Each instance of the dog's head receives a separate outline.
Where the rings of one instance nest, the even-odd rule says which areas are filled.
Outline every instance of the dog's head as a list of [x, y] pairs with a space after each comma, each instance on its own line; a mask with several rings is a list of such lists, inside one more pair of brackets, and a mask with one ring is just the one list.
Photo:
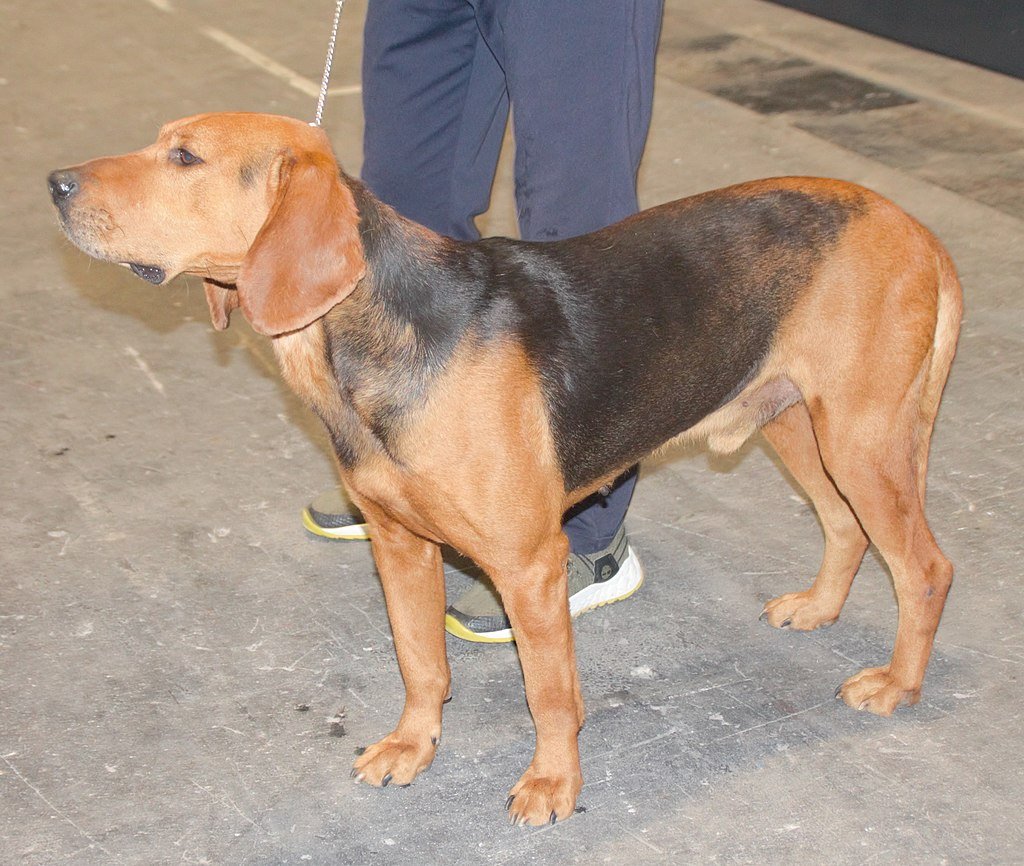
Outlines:
[[354, 289], [366, 270], [358, 230], [359, 215], [350, 189], [343, 181], [324, 131], [292, 118], [258, 114], [226, 113], [193, 116], [163, 126], [155, 143], [135, 153], [94, 160], [52, 173], [47, 181], [65, 233], [78, 247], [95, 258], [124, 265], [149, 282], [159, 285], [184, 272], [204, 278], [213, 323], [219, 330], [227, 327], [231, 310], [239, 306], [256, 331], [270, 335], [296, 330], [321, 317]]

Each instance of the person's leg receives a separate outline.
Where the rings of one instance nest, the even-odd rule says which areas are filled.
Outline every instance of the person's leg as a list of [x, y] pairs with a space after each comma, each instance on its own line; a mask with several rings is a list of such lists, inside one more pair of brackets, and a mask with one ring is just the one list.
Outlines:
[[[523, 103], [516, 101], [517, 197], [523, 238], [544, 239], [578, 234], [609, 223], [636, 211], [635, 177], [650, 117], [653, 63], [661, 12], [659, 0], [637, 0], [636, 5], [614, 10], [588, 8], [577, 21], [580, 7], [569, 2], [507, 4], [506, 0], [370, 0], [364, 60], [364, 100], [366, 104], [366, 159], [362, 176], [373, 190], [404, 214], [461, 239], [478, 237], [472, 218], [486, 209], [507, 115], [506, 73], [513, 67]], [[574, 613], [627, 595], [638, 587], [643, 575], [620, 530], [636, 479], [635, 469], [619, 480], [611, 493], [570, 516], [565, 528], [571, 540], [570, 587], [576, 587]], [[481, 639], [477, 625], [491, 619], [493, 640], [509, 640], [506, 617], [485, 586], [459, 600], [461, 636]], [[587, 110], [574, 119], [564, 111], [569, 104]], [[552, 75], [560, 76], [570, 88], [552, 87]], [[466, 12], [471, 2], [477, 13], [474, 21]]]
[[636, 177], [651, 118], [655, 57], [662, 15], [661, 0], [627, 0], [606, 4], [581, 4], [573, 0], [480, 0], [482, 31], [502, 65], [512, 103], [516, 151], [516, 196], [521, 236], [528, 240], [551, 240], [581, 234], [615, 222], [637, 211]]
[[587, 555], [603, 551], [610, 545], [623, 521], [631, 500], [638, 476], [638, 467], [634, 466], [614, 482], [607, 493], [598, 493], [588, 498], [567, 513], [563, 527], [570, 540], [571, 549], [574, 554]]
[[[579, 235], [617, 221], [637, 211], [636, 178], [651, 118], [656, 51], [662, 16], [661, 0], [633, 0], [611, 4], [580, 4], [571, 0], [531, 0], [509, 3], [499, 0], [491, 7], [498, 11], [484, 31], [503, 64], [513, 106], [516, 153], [516, 197], [522, 238], [544, 240]], [[569, 516], [565, 526], [574, 554], [590, 554], [606, 550], [622, 523], [638, 477], [635, 468], [617, 480], [608, 496], [595, 496]]]
[[364, 37], [363, 92], [365, 122], [363, 179], [377, 196], [404, 215], [440, 233], [462, 239], [474, 239], [480, 237], [472, 218], [486, 210], [508, 114], [508, 100], [503, 72], [481, 37], [473, 6], [466, 0], [370, 0]]
[[[650, 121], [655, 53], [661, 18], [661, 0], [641, 0], [612, 4], [583, 4], [566, 0], [473, 0], [483, 35], [504, 71], [511, 100], [516, 149], [516, 196], [521, 235], [527, 240], [551, 240], [582, 234], [624, 218], [637, 210], [636, 175]], [[563, 527], [570, 541], [568, 575], [570, 612], [574, 615], [632, 594], [644, 580], [641, 565], [630, 548], [622, 526], [638, 475], [635, 467], [618, 479], [607, 496], [595, 495], [568, 513]], [[513, 640], [512, 626], [492, 588], [480, 582], [449, 607], [445, 625], [449, 632], [468, 640], [494, 642]]]

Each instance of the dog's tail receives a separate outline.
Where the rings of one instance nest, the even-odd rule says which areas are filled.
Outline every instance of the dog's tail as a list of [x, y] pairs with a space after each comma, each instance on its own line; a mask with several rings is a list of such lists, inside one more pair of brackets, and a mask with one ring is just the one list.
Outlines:
[[963, 292], [953, 261], [942, 245], [933, 240], [937, 278], [937, 300], [936, 323], [932, 349], [925, 374], [920, 404], [921, 423], [918, 444], [919, 492], [924, 505], [928, 454], [932, 430], [942, 395], [956, 351], [963, 311]]

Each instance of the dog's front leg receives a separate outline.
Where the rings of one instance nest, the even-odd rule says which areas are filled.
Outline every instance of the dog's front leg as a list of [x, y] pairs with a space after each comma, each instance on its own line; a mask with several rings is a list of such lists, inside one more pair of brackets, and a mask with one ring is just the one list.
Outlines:
[[374, 555], [384, 591], [400, 669], [406, 688], [405, 706], [397, 727], [383, 739], [367, 748], [354, 764], [353, 773], [359, 780], [380, 786], [408, 784], [432, 763], [441, 734], [442, 705], [450, 694], [450, 672], [446, 655], [444, 624], [445, 596], [442, 561], [439, 546], [417, 536], [361, 501], [360, 506], [369, 521]]
[[527, 698], [536, 728], [536, 747], [532, 763], [510, 792], [507, 805], [512, 822], [541, 825], [572, 816], [582, 783], [577, 741], [584, 719], [584, 711], [576, 667], [572, 628], [568, 605], [566, 563], [568, 552], [568, 540], [560, 531], [557, 538], [536, 553], [531, 564], [493, 576], [513, 629], [524, 676]]

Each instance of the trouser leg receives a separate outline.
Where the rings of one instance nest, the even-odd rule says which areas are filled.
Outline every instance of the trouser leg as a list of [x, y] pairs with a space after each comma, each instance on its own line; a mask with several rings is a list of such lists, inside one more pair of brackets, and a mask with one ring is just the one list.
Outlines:
[[377, 196], [402, 214], [440, 233], [462, 239], [474, 239], [480, 237], [472, 218], [486, 210], [508, 114], [508, 100], [503, 71], [481, 36], [473, 6], [466, 0], [370, 0], [364, 37], [363, 90], [365, 123], [363, 179]]
[[[522, 238], [536, 241], [576, 236], [619, 220], [637, 211], [636, 177], [651, 118], [655, 56], [663, 9], [660, 0], [642, 0], [605, 4], [580, 4], [574, 0], [477, 0], [480, 28], [503, 68], [512, 102], [516, 151], [515, 174], [517, 210]], [[593, 553], [608, 546], [623, 521], [638, 477], [635, 467], [617, 480], [609, 495], [591, 497], [569, 514], [564, 527], [574, 553]]]

